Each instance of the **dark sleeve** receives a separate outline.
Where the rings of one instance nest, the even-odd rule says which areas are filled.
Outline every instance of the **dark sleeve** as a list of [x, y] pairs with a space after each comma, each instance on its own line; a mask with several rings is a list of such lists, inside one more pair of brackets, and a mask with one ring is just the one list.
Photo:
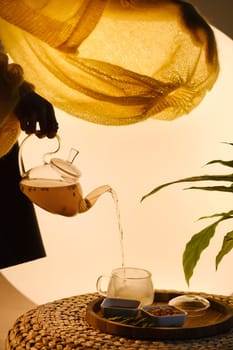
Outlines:
[[0, 191], [1, 195], [0, 218], [0, 268], [3, 268], [34, 260], [45, 256], [45, 252], [33, 204], [24, 196], [19, 187], [20, 176], [18, 166], [18, 144], [15, 144], [11, 151], [7, 155], [0, 159]]

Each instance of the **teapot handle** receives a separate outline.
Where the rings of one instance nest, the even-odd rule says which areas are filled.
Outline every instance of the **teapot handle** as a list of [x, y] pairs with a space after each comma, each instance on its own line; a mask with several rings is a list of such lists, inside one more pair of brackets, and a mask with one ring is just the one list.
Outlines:
[[[34, 135], [37, 136], [34, 134], [29, 134], [31, 135], [27, 135], [21, 143], [19, 147], [18, 158], [19, 171], [21, 176], [21, 177], [25, 177], [26, 175], [25, 167], [23, 161], [22, 152], [24, 143], [32, 136]], [[49, 152], [44, 155], [43, 158], [44, 163], [47, 163], [45, 159], [46, 159], [47, 156], [55, 153], [59, 151], [60, 147], [60, 137], [58, 134], [55, 136], [58, 142], [58, 145], [55, 151]]]

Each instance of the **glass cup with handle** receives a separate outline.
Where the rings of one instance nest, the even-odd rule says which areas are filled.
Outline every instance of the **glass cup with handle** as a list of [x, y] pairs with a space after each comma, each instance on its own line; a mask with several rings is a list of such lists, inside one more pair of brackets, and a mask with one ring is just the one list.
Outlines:
[[[96, 284], [96, 288], [99, 293], [100, 294], [106, 297], [117, 298], [132, 299], [141, 301], [141, 305], [149, 305], [153, 303], [154, 297], [154, 291], [151, 272], [147, 270], [141, 268], [129, 267], [122, 267], [120, 268], [113, 269], [110, 275], [102, 275], [98, 277]], [[107, 291], [103, 291], [103, 285], [107, 285]]]

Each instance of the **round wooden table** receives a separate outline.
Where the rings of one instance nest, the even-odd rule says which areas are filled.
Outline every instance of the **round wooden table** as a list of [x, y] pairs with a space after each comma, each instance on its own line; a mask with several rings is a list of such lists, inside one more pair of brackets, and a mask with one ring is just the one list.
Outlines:
[[[8, 333], [6, 341], [6, 350], [24, 350], [28, 349], [33, 350], [53, 350], [98, 349], [102, 350], [106, 349], [131, 350], [167, 350], [171, 349], [176, 350], [233, 350], [233, 328], [224, 333], [210, 337], [197, 339], [175, 340], [150, 340], [130, 339], [125, 337], [104, 333], [97, 329], [94, 329], [86, 320], [86, 313], [87, 305], [100, 296], [96, 293], [90, 293], [66, 298], [52, 302], [47, 303], [30, 310], [18, 318]], [[209, 296], [219, 301], [219, 300], [233, 307], [233, 297], [206, 294], [207, 298]]]

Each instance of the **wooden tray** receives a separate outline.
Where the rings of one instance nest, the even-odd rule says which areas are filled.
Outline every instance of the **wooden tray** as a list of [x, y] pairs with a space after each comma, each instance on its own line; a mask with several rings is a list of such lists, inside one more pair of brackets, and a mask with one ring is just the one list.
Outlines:
[[[207, 298], [210, 302], [210, 306], [203, 315], [194, 317], [188, 317], [185, 323], [182, 327], [142, 327], [124, 324], [119, 322], [112, 321], [104, 317], [101, 311], [100, 307], [103, 297], [101, 297], [88, 304], [86, 312], [86, 321], [92, 326], [106, 333], [136, 339], [182, 339], [199, 338], [213, 336], [230, 330], [233, 326], [233, 308], [227, 304], [208, 297]], [[155, 304], [160, 305], [167, 304], [170, 299], [184, 293], [169, 292], [163, 291], [155, 291]]]

